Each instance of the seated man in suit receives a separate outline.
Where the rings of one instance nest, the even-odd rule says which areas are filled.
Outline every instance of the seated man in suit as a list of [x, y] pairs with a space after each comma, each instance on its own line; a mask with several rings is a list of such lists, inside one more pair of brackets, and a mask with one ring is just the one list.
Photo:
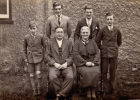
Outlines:
[[[71, 89], [73, 84], [73, 73], [72, 69], [73, 63], [72, 52], [73, 46], [71, 41], [64, 38], [64, 32], [63, 28], [59, 27], [56, 27], [55, 32], [55, 38], [49, 40], [51, 41], [48, 41], [47, 46], [47, 54], [46, 59], [48, 63], [49, 67], [49, 78], [51, 85], [52, 86], [53, 86], [56, 96], [56, 100], [63, 100], [67, 95]], [[59, 78], [61, 75], [64, 79], [62, 83], [59, 79]]]
[[48, 32], [46, 34], [48, 38], [54, 38], [55, 32], [55, 28], [59, 26], [61, 26], [63, 28], [64, 32], [64, 37], [67, 38], [72, 38], [72, 34], [70, 33], [72, 33], [72, 29], [70, 28], [72, 28], [70, 18], [69, 17], [62, 14], [63, 9], [63, 5], [57, 2], [54, 2], [53, 5], [53, 9], [54, 15], [51, 15], [47, 20], [46, 30], [47, 28], [46, 32]]
[[74, 38], [75, 41], [80, 38], [81, 34], [80, 36], [80, 31], [83, 26], [88, 26], [90, 29], [90, 33], [91, 33], [89, 37], [89, 39], [94, 39], [94, 41], [98, 33], [100, 28], [99, 27], [99, 22], [95, 19], [92, 17], [93, 13], [93, 10], [91, 5], [86, 5], [84, 8], [84, 10], [85, 18], [82, 18], [82, 19], [78, 21], [75, 31]]

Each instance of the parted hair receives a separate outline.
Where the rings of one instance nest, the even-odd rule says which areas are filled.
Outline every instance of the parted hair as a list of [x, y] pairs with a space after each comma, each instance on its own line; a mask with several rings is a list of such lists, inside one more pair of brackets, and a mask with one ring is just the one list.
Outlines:
[[88, 4], [86, 6], [85, 4], [84, 10], [88, 9], [92, 9], [92, 5]]
[[54, 10], [56, 6], [61, 6], [62, 9], [63, 7], [63, 5], [57, 2], [54, 2], [53, 4], [53, 8]]

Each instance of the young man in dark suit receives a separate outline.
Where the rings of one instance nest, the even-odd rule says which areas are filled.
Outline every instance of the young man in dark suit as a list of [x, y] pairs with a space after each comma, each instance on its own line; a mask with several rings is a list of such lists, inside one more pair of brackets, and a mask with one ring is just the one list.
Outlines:
[[[114, 15], [110, 13], [107, 13], [105, 17], [106, 17], [106, 21], [107, 25], [101, 29], [98, 35], [97, 36], [97, 44], [99, 48], [101, 51], [101, 60], [102, 74], [104, 86], [105, 93], [112, 93], [114, 89], [115, 74], [117, 67], [118, 50], [119, 47], [122, 43], [122, 36], [120, 30], [113, 25], [114, 21]], [[109, 81], [107, 78], [108, 68], [109, 70], [109, 76], [110, 74]]]
[[94, 39], [94, 41], [100, 29], [99, 24], [99, 22], [91, 16], [93, 16], [93, 10], [91, 5], [86, 5], [84, 9], [85, 17], [86, 18], [82, 18], [82, 19], [78, 21], [75, 31], [74, 38], [75, 41], [80, 38], [80, 29], [84, 26], [88, 26], [90, 29], [90, 34], [91, 32], [89, 39]]
[[[40, 87], [41, 75], [41, 68], [42, 62], [44, 58], [44, 52], [46, 47], [45, 43], [45, 39], [41, 33], [40, 35], [37, 31], [36, 21], [35, 23], [35, 21], [31, 21], [29, 24], [29, 34], [26, 35], [23, 42], [23, 49], [25, 62], [27, 63], [28, 67], [28, 71], [30, 75], [29, 74], [30, 78], [31, 84], [33, 90], [33, 94], [35, 95], [39, 95], [40, 93], [40, 89], [41, 85]], [[35, 81], [37, 81], [37, 85], [36, 83]]]
[[[47, 44], [47, 54], [46, 59], [48, 63], [49, 67], [49, 78], [51, 86], [53, 86], [55, 94], [56, 94], [56, 100], [64, 100], [65, 98], [68, 94], [72, 87], [73, 83], [73, 73], [72, 68], [73, 64], [72, 51], [73, 48], [72, 41], [68, 40], [64, 38], [64, 31], [62, 27], [56, 27], [55, 32], [55, 38], [51, 39], [50, 40]], [[59, 78], [62, 76], [64, 79], [62, 83]]]
[[48, 32], [46, 34], [48, 38], [54, 38], [55, 32], [55, 28], [59, 26], [61, 26], [63, 28], [64, 32], [64, 37], [68, 39], [68, 38], [72, 38], [72, 31], [71, 27], [72, 29], [70, 18], [69, 17], [62, 14], [63, 9], [63, 5], [57, 2], [54, 2], [53, 5], [53, 9], [54, 15], [52, 15], [47, 19], [47, 23], [46, 28], [47, 28], [46, 32]]

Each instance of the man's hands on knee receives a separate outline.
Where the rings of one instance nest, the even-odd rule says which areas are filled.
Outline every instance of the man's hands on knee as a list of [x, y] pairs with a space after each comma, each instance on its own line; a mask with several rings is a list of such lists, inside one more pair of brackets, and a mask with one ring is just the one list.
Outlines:
[[54, 63], [54, 65], [57, 69], [61, 69], [61, 65], [58, 63]]
[[86, 66], [89, 67], [93, 67], [94, 65], [94, 63], [90, 62], [86, 62]]

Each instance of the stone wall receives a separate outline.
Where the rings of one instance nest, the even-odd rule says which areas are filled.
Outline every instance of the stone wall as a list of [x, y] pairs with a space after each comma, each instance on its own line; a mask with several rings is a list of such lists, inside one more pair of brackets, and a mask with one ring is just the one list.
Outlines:
[[140, 35], [140, 2], [139, 0], [47, 0], [12, 0], [12, 15], [14, 23], [15, 24], [0, 24], [0, 38], [2, 39], [0, 43], [0, 72], [6, 71], [11, 69], [15, 71], [14, 67], [21, 67], [22, 65], [22, 53], [21, 55], [22, 47], [22, 41], [25, 34], [28, 34], [28, 24], [30, 20], [37, 20], [38, 22], [38, 31], [42, 33], [43, 33], [47, 32], [45, 30], [46, 20], [48, 16], [52, 14], [51, 7], [52, 2], [57, 1], [61, 1], [64, 5], [64, 14], [70, 17], [73, 23], [73, 31], [74, 31], [77, 21], [83, 17], [83, 8], [88, 2], [88, 4], [92, 4], [93, 6], [94, 17], [99, 20], [101, 28], [105, 25], [104, 18], [105, 13], [110, 11], [114, 13], [115, 15], [115, 26], [117, 26], [121, 30], [123, 37], [123, 43], [119, 51], [119, 60], [117, 73], [117, 84], [119, 91], [120, 91], [125, 95], [133, 96], [138, 95], [139, 92], [135, 92], [139, 90], [140, 90], [140, 73], [139, 75], [140, 69], [140, 39], [139, 41]]

